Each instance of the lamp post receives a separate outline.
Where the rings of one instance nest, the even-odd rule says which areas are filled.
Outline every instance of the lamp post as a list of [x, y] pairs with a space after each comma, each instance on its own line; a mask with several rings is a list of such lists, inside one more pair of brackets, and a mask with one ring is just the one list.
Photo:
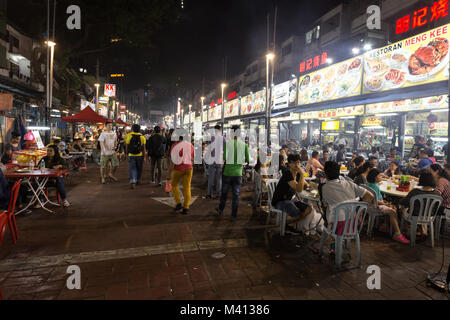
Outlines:
[[98, 83], [95, 84], [96, 90], [96, 112], [98, 112], [99, 108], [99, 90], [100, 84]]
[[47, 112], [52, 109], [52, 105], [53, 85], [53, 78], [54, 58], [54, 48], [56, 44], [55, 42], [51, 41], [46, 41], [45, 43], [50, 50], [50, 64], [48, 68], [47, 66], [47, 72], [48, 70], [49, 74], [47, 74], [47, 110], [45, 116], [46, 121], [48, 121]]
[[224, 127], [224, 91], [227, 86], [225, 83], [223, 83], [221, 84], [222, 94], [222, 130]]
[[268, 53], [266, 56], [266, 120], [267, 140], [267, 145], [269, 148], [270, 144], [270, 125], [271, 105], [271, 94], [270, 96], [272, 89], [270, 85], [269, 87], [269, 69], [270, 63], [275, 57], [273, 53]]
[[203, 115], [203, 109], [205, 97], [201, 97], [201, 109], [200, 107], [201, 113], [201, 118], [202, 122], [204, 122]]
[[192, 120], [191, 113], [192, 106], [190, 103], [189, 108], [189, 129], [191, 129]]

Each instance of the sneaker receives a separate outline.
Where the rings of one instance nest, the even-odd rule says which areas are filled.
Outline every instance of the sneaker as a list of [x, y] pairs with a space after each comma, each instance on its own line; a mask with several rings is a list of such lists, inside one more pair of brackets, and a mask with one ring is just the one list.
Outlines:
[[296, 236], [301, 234], [300, 232], [293, 227], [290, 226], [286, 226], [286, 234], [294, 235]]
[[153, 184], [155, 183], [155, 180], [151, 180], [150, 183]]
[[177, 204], [175, 208], [176, 213], [177, 212], [183, 209], [182, 205], [181, 204]]
[[410, 242], [409, 240], [405, 238], [403, 234], [398, 234], [400, 235], [394, 235], [393, 240], [404, 244], [409, 244]]
[[135, 189], [136, 185], [134, 182], [132, 185], [131, 183], [131, 189]]
[[182, 215], [187, 215], [189, 213], [189, 209], [184, 208], [182, 212]]
[[104, 178], [102, 178], [101, 182], [102, 184], [106, 184], [106, 182]]
[[70, 207], [70, 204], [68, 200], [67, 199], [63, 201], [63, 207], [67, 207], [65, 208]]
[[390, 233], [390, 229], [389, 226], [385, 225], [381, 225], [379, 228], [379, 231], [383, 233]]

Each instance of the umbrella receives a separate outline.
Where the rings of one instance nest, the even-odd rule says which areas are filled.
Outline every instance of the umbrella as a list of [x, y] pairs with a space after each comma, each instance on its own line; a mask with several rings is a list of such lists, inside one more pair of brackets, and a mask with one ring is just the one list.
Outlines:
[[74, 123], [106, 123], [109, 119], [106, 118], [100, 115], [99, 115], [88, 106], [76, 115], [62, 118], [61, 121], [65, 122]]

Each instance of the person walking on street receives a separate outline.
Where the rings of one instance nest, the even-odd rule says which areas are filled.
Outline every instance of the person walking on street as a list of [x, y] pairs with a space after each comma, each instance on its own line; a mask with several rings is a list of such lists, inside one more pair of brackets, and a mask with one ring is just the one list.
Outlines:
[[[193, 173], [194, 151], [194, 147], [189, 141], [184, 141], [183, 136], [179, 136], [179, 142], [173, 145], [170, 152], [171, 158], [172, 186], [173, 193], [176, 204], [175, 212], [179, 213], [182, 209], [182, 215], [188, 215], [191, 199], [191, 184]], [[183, 187], [184, 205], [181, 204], [181, 200], [179, 188], [179, 182], [183, 179]]]
[[[227, 140], [224, 151], [224, 156], [225, 165], [222, 184], [222, 191], [219, 208], [216, 211], [218, 217], [222, 216], [227, 200], [228, 191], [232, 188], [232, 213], [231, 220], [235, 221], [237, 217], [239, 202], [240, 190], [242, 183], [243, 163], [249, 163], [249, 149], [247, 144], [245, 144], [241, 139], [240, 141], [236, 135], [233, 140]], [[240, 127], [238, 126], [233, 126], [232, 130], [236, 134]]]
[[[222, 134], [221, 128], [220, 124], [214, 127], [217, 131], [215, 135], [211, 137], [211, 146], [213, 145], [216, 139], [223, 139], [223, 143], [219, 150], [211, 150], [210, 152], [212, 163], [208, 164], [208, 189], [206, 198], [209, 199], [213, 198], [216, 199], [220, 197], [222, 188], [223, 156], [223, 147], [226, 145], [226, 141]], [[216, 193], [217, 194], [213, 195], [214, 183], [214, 179], [216, 183]]]
[[[108, 121], [105, 126], [105, 130], [101, 134], [98, 140], [100, 144], [101, 152], [100, 164], [101, 168], [101, 174], [102, 184], [106, 184], [106, 175], [107, 171], [109, 171], [108, 177], [112, 180], [117, 182], [118, 180], [114, 175], [119, 165], [119, 161], [117, 157], [116, 151], [117, 145], [117, 138], [116, 134], [112, 130], [112, 122]], [[107, 170], [109, 162], [111, 165], [111, 169]]]
[[155, 183], [155, 168], [157, 165], [158, 173], [158, 185], [162, 187], [162, 160], [164, 156], [165, 152], [165, 143], [166, 145], [165, 137], [161, 134], [161, 130], [159, 126], [156, 126], [154, 129], [155, 134], [147, 141], [147, 146], [148, 154], [151, 159], [151, 183]]
[[140, 126], [135, 123], [132, 127], [132, 132], [128, 134], [125, 140], [126, 146], [127, 151], [129, 159], [129, 169], [130, 183], [131, 189], [135, 189], [136, 184], [140, 184], [142, 173], [144, 157], [146, 151], [145, 144], [146, 146], [146, 141], [144, 137], [140, 132]]

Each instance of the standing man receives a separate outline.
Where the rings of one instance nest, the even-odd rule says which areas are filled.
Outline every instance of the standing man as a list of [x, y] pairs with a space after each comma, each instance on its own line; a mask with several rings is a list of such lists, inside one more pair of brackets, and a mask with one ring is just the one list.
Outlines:
[[227, 139], [223, 156], [226, 163], [223, 175], [222, 189], [222, 193], [219, 207], [216, 211], [218, 217], [222, 216], [227, 201], [227, 197], [229, 189], [232, 188], [232, 214], [231, 221], [236, 221], [237, 217], [239, 202], [240, 190], [242, 183], [243, 163], [249, 163], [249, 147], [242, 140], [238, 140], [236, 134], [240, 127], [238, 126], [233, 126], [232, 129], [235, 135], [233, 141]]
[[105, 126], [105, 130], [101, 134], [98, 140], [99, 144], [100, 142], [101, 154], [100, 162], [101, 170], [100, 168], [101, 174], [102, 184], [106, 184], [106, 173], [109, 162], [111, 163], [111, 168], [108, 175], [111, 180], [117, 182], [118, 180], [114, 175], [119, 165], [119, 161], [117, 157], [116, 151], [117, 147], [117, 138], [116, 134], [112, 130], [112, 122], [108, 121]]
[[165, 143], [166, 145], [165, 137], [161, 134], [161, 130], [159, 126], [154, 127], [154, 135], [150, 137], [147, 143], [148, 156], [151, 158], [151, 183], [155, 183], [155, 166], [157, 166], [158, 172], [158, 185], [162, 187], [162, 160], [164, 156], [165, 152]]
[[131, 189], [135, 189], [136, 184], [140, 184], [142, 174], [144, 155], [146, 151], [145, 147], [146, 141], [144, 137], [140, 132], [140, 127], [137, 123], [132, 126], [132, 132], [129, 133], [125, 139], [126, 147], [129, 159], [129, 169], [130, 183]]
[[[223, 143], [219, 149], [220, 150], [211, 150], [211, 159], [215, 160], [210, 164], [208, 164], [208, 192], [206, 198], [209, 199], [213, 198], [216, 199], [220, 197], [222, 189], [223, 156], [223, 148], [225, 145], [226, 141], [222, 134], [221, 128], [220, 124], [215, 126], [216, 133], [211, 139], [211, 147], [216, 139], [223, 139]], [[216, 180], [216, 193], [217, 194], [213, 195], [214, 184], [214, 180]]]
[[[184, 141], [183, 135], [179, 137], [179, 142], [173, 145], [170, 152], [171, 156], [171, 166], [170, 170], [172, 173], [172, 183], [173, 193], [176, 204], [175, 212], [182, 211], [183, 216], [188, 214], [191, 200], [191, 184], [193, 173], [194, 151], [194, 146], [188, 141], [190, 140]], [[182, 179], [183, 187], [184, 205], [181, 204], [181, 198], [179, 188], [179, 183]]]

